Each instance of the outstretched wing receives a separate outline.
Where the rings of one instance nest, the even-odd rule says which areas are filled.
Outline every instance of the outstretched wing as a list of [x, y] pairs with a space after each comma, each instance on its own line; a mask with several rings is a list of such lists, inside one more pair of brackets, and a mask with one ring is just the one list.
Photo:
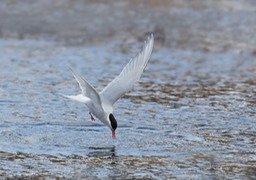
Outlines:
[[127, 92], [131, 90], [134, 84], [140, 79], [141, 75], [147, 64], [150, 58], [152, 52], [154, 41], [153, 33], [151, 36], [149, 36], [141, 52], [137, 54], [134, 58], [132, 58], [129, 62], [124, 68], [121, 73], [100, 92], [100, 96], [105, 100], [107, 100], [110, 105], [114, 105], [115, 102]]
[[72, 73], [79, 85], [81, 90], [82, 90], [82, 94], [85, 98], [82, 98], [81, 95], [75, 96], [67, 96], [68, 98], [82, 102], [83, 100], [86, 101], [86, 98], [92, 101], [95, 105], [97, 105], [101, 106], [101, 101], [100, 97], [98, 93], [94, 88], [93, 86], [92, 86], [77, 73], [75, 73], [70, 67], [70, 69]]

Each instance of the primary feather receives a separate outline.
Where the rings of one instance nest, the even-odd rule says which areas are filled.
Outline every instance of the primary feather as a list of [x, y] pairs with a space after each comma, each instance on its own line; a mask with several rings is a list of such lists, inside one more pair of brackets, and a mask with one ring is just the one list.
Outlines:
[[130, 91], [135, 83], [136, 82], [140, 79], [141, 75], [147, 64], [150, 58], [152, 52], [154, 40], [154, 38], [152, 34], [146, 41], [142, 51], [129, 61], [129, 62], [123, 69], [119, 75], [111, 82], [100, 92], [100, 96], [107, 101], [108, 101], [109, 105], [113, 106], [115, 102], [125, 94], [125, 93]]

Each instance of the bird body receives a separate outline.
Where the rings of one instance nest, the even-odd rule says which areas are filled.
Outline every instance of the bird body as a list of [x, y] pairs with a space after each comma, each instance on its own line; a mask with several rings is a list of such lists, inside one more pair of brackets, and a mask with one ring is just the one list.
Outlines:
[[[123, 69], [119, 75], [112, 81], [99, 93], [95, 89], [92, 85], [91, 85], [77, 73], [70, 68], [72, 73], [79, 85], [83, 93], [75, 96], [64, 96], [70, 99], [76, 101], [86, 104], [89, 110], [90, 114], [92, 113], [95, 116], [104, 124], [109, 127], [112, 131], [112, 137], [115, 138], [115, 131], [117, 127], [117, 122], [113, 114], [113, 106], [118, 99], [122, 97], [125, 93], [130, 91], [135, 83], [139, 80], [150, 58], [153, 49], [154, 39], [153, 35], [148, 37], [148, 38], [141, 52], [137, 54], [134, 58], [132, 58], [129, 62]], [[94, 119], [91, 115], [92, 121]]]

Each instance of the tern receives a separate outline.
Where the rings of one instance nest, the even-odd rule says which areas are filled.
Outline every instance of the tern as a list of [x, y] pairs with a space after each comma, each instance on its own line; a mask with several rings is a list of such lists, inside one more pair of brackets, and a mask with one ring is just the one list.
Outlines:
[[133, 86], [140, 78], [150, 58], [153, 49], [154, 39], [153, 33], [146, 40], [142, 50], [133, 58], [131, 58], [127, 65], [123, 69], [120, 74], [111, 81], [102, 91], [98, 93], [93, 86], [70, 68], [71, 72], [78, 83], [81, 90], [82, 90], [82, 94], [76, 95], [75, 96], [71, 95], [64, 95], [69, 99], [83, 103], [87, 105], [92, 120], [94, 120], [93, 115], [98, 119], [104, 124], [110, 128], [112, 132], [112, 138], [116, 138], [115, 131], [117, 127], [117, 122], [113, 114], [113, 107], [116, 101], [122, 97], [126, 93], [132, 90]]

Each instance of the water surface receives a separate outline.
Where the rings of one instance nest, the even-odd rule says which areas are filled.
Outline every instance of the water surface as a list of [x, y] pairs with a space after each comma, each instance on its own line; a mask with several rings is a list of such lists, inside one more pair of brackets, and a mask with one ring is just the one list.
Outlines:
[[[125, 65], [141, 48], [147, 33], [139, 33], [145, 26], [138, 24], [138, 29], [130, 30], [133, 21], [129, 22], [129, 28], [117, 22], [118, 28], [127, 30], [125, 34], [120, 33], [112, 36], [99, 30], [88, 37], [78, 33], [81, 29], [74, 27], [76, 31], [71, 36], [65, 28], [57, 34], [57, 38], [47, 35], [47, 28], [57, 28], [57, 26], [46, 26], [42, 33], [27, 36], [22, 26], [17, 30], [23, 36], [10, 35], [4, 31], [0, 40], [0, 51], [1, 57], [0, 70], [0, 173], [2, 178], [19, 178], [114, 179], [173, 179], [251, 179], [256, 175], [256, 147], [255, 143], [256, 133], [256, 65], [254, 47], [255, 39], [247, 37], [253, 34], [254, 20], [250, 18], [241, 22], [241, 26], [237, 26], [237, 21], [256, 14], [246, 2], [242, 7], [250, 11], [244, 11], [228, 3], [223, 5], [223, 10], [219, 6], [205, 7], [189, 5], [185, 8], [177, 3], [175, 8], [162, 8], [150, 15], [145, 15], [154, 5], [150, 4], [141, 12], [141, 16], [154, 22], [161, 18], [167, 22], [163, 29], [150, 29], [155, 33], [156, 39], [155, 47], [150, 61], [142, 77], [133, 90], [116, 103], [114, 113], [118, 122], [117, 139], [111, 139], [111, 131], [97, 120], [92, 122], [85, 105], [65, 99], [61, 94], [74, 95], [80, 93], [80, 89], [68, 69], [68, 65], [88, 80], [98, 90], [104, 88], [122, 69]], [[140, 14], [132, 4], [120, 3], [113, 5], [106, 3], [99, 6], [107, 15], [111, 6], [117, 6], [121, 9], [114, 15], [123, 20], [122, 9], [132, 9], [128, 17], [132, 19], [134, 13]], [[190, 33], [186, 30], [191, 22], [194, 22]], [[220, 21], [219, 11], [226, 16]], [[5, 22], [3, 29], [10, 27]], [[87, 37], [81, 42], [78, 37]], [[39, 18], [51, 19], [46, 15]], [[228, 36], [230, 41], [224, 38], [215, 38]], [[105, 27], [111, 32], [112, 26]], [[211, 20], [212, 24], [206, 24], [207, 20]], [[95, 24], [87, 25], [93, 29]], [[176, 33], [183, 32], [183, 37]], [[229, 12], [225, 7], [234, 10]], [[92, 2], [91, 6], [98, 9]], [[65, 26], [60, 22], [59, 27]], [[205, 37], [207, 31], [210, 36]], [[72, 24], [70, 19], [65, 20]], [[7, 18], [11, 18], [10, 13]], [[49, 31], [56, 35], [54, 31]]]

